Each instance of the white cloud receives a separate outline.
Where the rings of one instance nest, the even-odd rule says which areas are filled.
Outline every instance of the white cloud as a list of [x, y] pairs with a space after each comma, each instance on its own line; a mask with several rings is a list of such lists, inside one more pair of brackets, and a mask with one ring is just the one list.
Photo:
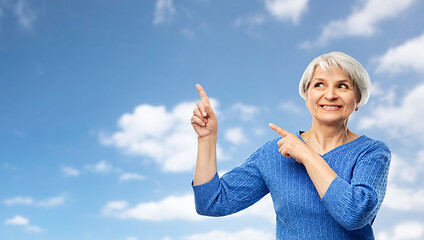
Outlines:
[[264, 240], [271, 240], [275, 238], [271, 233], [249, 228], [244, 230], [233, 232], [228, 232], [217, 230], [206, 233], [200, 234], [196, 234], [188, 236], [181, 238], [184, 240], [196, 240], [200, 239], [205, 240], [214, 240], [218, 239], [233, 240], [255, 240], [259, 239]]
[[[103, 207], [101, 211], [103, 215], [113, 217], [124, 219], [135, 219], [151, 221], [185, 220], [190, 221], [199, 221], [205, 219], [205, 217], [198, 215], [195, 210], [194, 197], [192, 193], [180, 196], [169, 196], [157, 202], [152, 201], [152, 202], [141, 203], [131, 208], [126, 201], [110, 201]], [[257, 203], [245, 210], [228, 217], [250, 217], [266, 219], [275, 224], [275, 215], [272, 202], [270, 195], [268, 195]]]
[[101, 161], [94, 165], [86, 165], [85, 168], [92, 172], [105, 174], [110, 172], [112, 169], [112, 165], [111, 165], [104, 160]]
[[36, 19], [35, 13], [30, 7], [27, 1], [25, 0], [18, 0], [15, 6], [14, 7], [13, 12], [17, 19], [19, 24], [22, 28], [27, 30], [31, 29]]
[[424, 211], [424, 189], [413, 189], [409, 188], [399, 187], [394, 184], [389, 184], [386, 196], [382, 206], [393, 210], [404, 211]]
[[363, 5], [354, 7], [352, 13], [344, 19], [333, 20], [324, 27], [320, 36], [314, 43], [308, 42], [303, 43], [303, 47], [321, 46], [326, 44], [330, 39], [338, 39], [350, 36], [371, 36], [376, 32], [377, 26], [379, 23], [387, 19], [396, 17], [405, 10], [412, 5], [415, 0], [369, 0], [367, 1], [357, 1]]
[[294, 23], [298, 23], [302, 14], [306, 11], [308, 3], [308, 0], [265, 0], [265, 7], [268, 12], [274, 17], [281, 21], [286, 20], [290, 20]]
[[231, 108], [232, 113], [235, 114], [239, 114], [242, 120], [246, 121], [251, 120], [258, 114], [260, 113], [260, 108], [255, 106], [243, 104], [244, 103], [235, 103]]
[[65, 166], [61, 166], [63, 167], [61, 168], [63, 173], [65, 177], [75, 177], [79, 176], [80, 172], [76, 169], [72, 167]]
[[66, 199], [64, 195], [60, 195], [60, 196], [49, 198], [44, 200], [36, 201], [33, 198], [29, 197], [16, 197], [4, 200], [4, 204], [11, 206], [18, 205], [38, 206], [41, 207], [53, 207], [58, 206], [64, 204]]
[[296, 113], [300, 113], [302, 110], [302, 108], [300, 107], [292, 101], [290, 100], [285, 102], [284, 102], [280, 104], [280, 109], [284, 110], [285, 111], [290, 111]]
[[39, 228], [41, 227], [35, 226], [29, 226], [25, 227], [26, 232], [27, 231], [34, 232], [43, 232], [43, 229]]
[[125, 239], [126, 240], [138, 240], [138, 238], [133, 236], [130, 236]]
[[273, 205], [272, 199], [270, 194], [268, 194], [262, 199], [256, 203], [252, 206], [243, 211], [240, 212], [235, 215], [240, 217], [247, 216], [245, 217], [251, 216], [255, 218], [260, 218], [268, 220], [268, 221], [274, 225], [275, 225], [276, 217]]
[[379, 72], [397, 72], [406, 71], [411, 69], [413, 70], [424, 71], [424, 55], [422, 54], [424, 51], [424, 33], [422, 35], [413, 39], [408, 40], [403, 44], [399, 46], [390, 49], [383, 55], [375, 59], [378, 63], [376, 71]]
[[160, 24], [168, 20], [170, 20], [175, 13], [175, 9], [173, 5], [172, 0], [157, 0], [156, 3], [155, 15], [153, 23], [156, 24], [154, 25]]
[[229, 141], [234, 144], [238, 145], [244, 143], [245, 143], [248, 141], [245, 135], [244, 136], [244, 132], [241, 127], [235, 127], [227, 130], [225, 134], [225, 139]]
[[7, 219], [5, 220], [5, 224], [12, 225], [20, 225], [24, 226], [28, 225], [29, 221], [27, 218], [23, 217], [18, 215], [11, 219]]
[[114, 211], [121, 210], [125, 210], [123, 209], [127, 208], [128, 204], [126, 201], [111, 201], [106, 204], [106, 206], [102, 209], [102, 213], [106, 215], [116, 215], [113, 213], [117, 213]]
[[37, 226], [29, 225], [29, 221], [30, 222], [27, 218], [18, 215], [13, 218], [9, 219], [6, 219], [4, 223], [8, 225], [15, 225], [24, 227], [24, 230], [34, 232], [41, 232], [44, 230]]
[[424, 173], [424, 167], [422, 163], [421, 164], [419, 163], [420, 159], [418, 153], [418, 160], [416, 161], [408, 161], [404, 160], [401, 156], [395, 153], [392, 153], [392, 156], [390, 164], [389, 181], [389, 183], [394, 183], [399, 182], [401, 181], [410, 183], [415, 182], [418, 176]]
[[254, 26], [260, 25], [264, 23], [265, 21], [265, 17], [262, 15], [252, 15], [254, 16], [242, 17], [237, 17], [233, 24], [235, 27], [239, 27], [243, 25]]
[[[9, 13], [13, 15], [17, 21], [19, 27], [23, 30], [28, 31], [32, 30], [34, 24], [36, 20], [36, 11], [30, 7], [29, 2], [28, 0], [19, 0], [15, 1], [0, 1], [0, 19], [4, 14], [5, 12]], [[19, 136], [23, 136], [25, 134], [22, 132], [18, 131], [14, 131], [15, 134]]]
[[424, 101], [424, 83], [413, 88], [400, 102], [400, 106], [394, 106], [383, 104], [373, 106], [373, 111], [366, 117], [362, 117], [359, 121], [359, 127], [367, 129], [372, 128], [378, 128], [383, 129], [388, 132], [397, 137], [403, 137], [407, 136], [424, 142], [424, 126], [422, 123], [422, 119], [424, 119], [424, 104], [420, 104]]
[[52, 207], [62, 205], [65, 203], [65, 196], [61, 195], [61, 196], [54, 197], [44, 200], [40, 201], [36, 203], [37, 206], [46, 207]]
[[158, 202], [153, 202], [141, 203], [136, 206], [132, 208], [128, 208], [128, 202], [122, 201], [108, 202], [102, 210], [102, 212], [104, 215], [116, 217], [124, 219], [134, 219], [154, 221], [161, 221], [179, 219], [196, 221], [202, 218], [195, 212], [194, 199], [192, 194], [188, 194], [181, 196], [170, 196]]
[[[371, 93], [371, 98], [378, 100], [380, 102], [384, 102], [385, 105], [393, 105], [396, 99], [396, 86], [391, 86], [388, 90], [387, 84], [383, 84], [379, 82], [372, 82]], [[374, 97], [378, 97], [379, 98], [374, 98]]]
[[28, 197], [14, 197], [16, 198], [6, 199], [4, 200], [4, 204], [13, 206], [14, 205], [32, 205], [34, 204], [34, 200], [32, 198]]
[[388, 178], [389, 183], [388, 184], [387, 194], [383, 203], [383, 207], [398, 211], [424, 211], [424, 188], [413, 188], [414, 184], [420, 182], [420, 178], [418, 178], [424, 174], [424, 149], [411, 156], [406, 156], [408, 161], [404, 160], [398, 153], [392, 153], [392, 156], [390, 170]]
[[119, 181], [123, 181], [136, 180], [144, 180], [144, 177], [141, 175], [134, 173], [125, 173], [120, 176]]
[[424, 224], [423, 222], [413, 221], [410, 221], [406, 222], [400, 223], [395, 226], [389, 230], [385, 231], [378, 232], [376, 235], [376, 239], [383, 240], [402, 240], [407, 239], [414, 240], [423, 239], [424, 235]]
[[[197, 137], [190, 123], [190, 119], [196, 104], [195, 102], [182, 102], [168, 112], [164, 106], [153, 106], [145, 104], [136, 107], [133, 113], [126, 113], [118, 120], [119, 131], [109, 136], [105, 134], [100, 134], [100, 139], [103, 144], [114, 146], [124, 150], [127, 154], [149, 157], [162, 166], [163, 170], [172, 172], [187, 171], [192, 170], [196, 162], [197, 144]], [[210, 99], [212, 105], [214, 110], [218, 114], [217, 107], [218, 103], [215, 99]], [[222, 159], [222, 151], [218, 145], [217, 152], [218, 159]]]

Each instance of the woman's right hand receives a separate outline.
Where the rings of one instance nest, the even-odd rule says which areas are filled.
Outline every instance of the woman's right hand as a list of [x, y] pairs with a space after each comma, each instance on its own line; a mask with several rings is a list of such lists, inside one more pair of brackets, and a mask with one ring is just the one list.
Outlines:
[[196, 88], [201, 98], [201, 100], [197, 102], [197, 107], [193, 111], [193, 115], [191, 119], [191, 123], [193, 127], [199, 138], [203, 138], [207, 137], [211, 135], [217, 135], [218, 127], [218, 123], [217, 118], [212, 108], [208, 97], [206, 93], [200, 84], [196, 84]]

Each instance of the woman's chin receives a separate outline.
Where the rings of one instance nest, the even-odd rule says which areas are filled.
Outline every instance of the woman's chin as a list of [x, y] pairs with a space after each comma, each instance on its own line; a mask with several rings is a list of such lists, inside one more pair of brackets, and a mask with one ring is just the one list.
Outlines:
[[338, 126], [347, 124], [349, 118], [343, 118], [326, 117], [322, 118], [315, 118], [316, 122], [317, 122], [322, 125], [331, 126]]

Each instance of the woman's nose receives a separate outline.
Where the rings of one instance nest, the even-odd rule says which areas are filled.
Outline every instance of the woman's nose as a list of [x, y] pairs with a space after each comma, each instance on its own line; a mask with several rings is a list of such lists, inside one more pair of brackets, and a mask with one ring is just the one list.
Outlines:
[[328, 88], [325, 94], [325, 98], [328, 100], [333, 100], [337, 98], [337, 96], [336, 89], [332, 87]]

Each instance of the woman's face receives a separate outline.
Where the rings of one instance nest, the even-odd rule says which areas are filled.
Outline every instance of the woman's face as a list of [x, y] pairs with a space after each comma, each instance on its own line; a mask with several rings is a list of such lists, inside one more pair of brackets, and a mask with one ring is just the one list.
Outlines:
[[347, 123], [348, 118], [355, 109], [357, 104], [356, 90], [353, 82], [343, 71], [340, 67], [331, 67], [329, 70], [325, 71], [318, 65], [315, 69], [308, 89], [306, 105], [315, 120], [326, 125], [337, 125]]

